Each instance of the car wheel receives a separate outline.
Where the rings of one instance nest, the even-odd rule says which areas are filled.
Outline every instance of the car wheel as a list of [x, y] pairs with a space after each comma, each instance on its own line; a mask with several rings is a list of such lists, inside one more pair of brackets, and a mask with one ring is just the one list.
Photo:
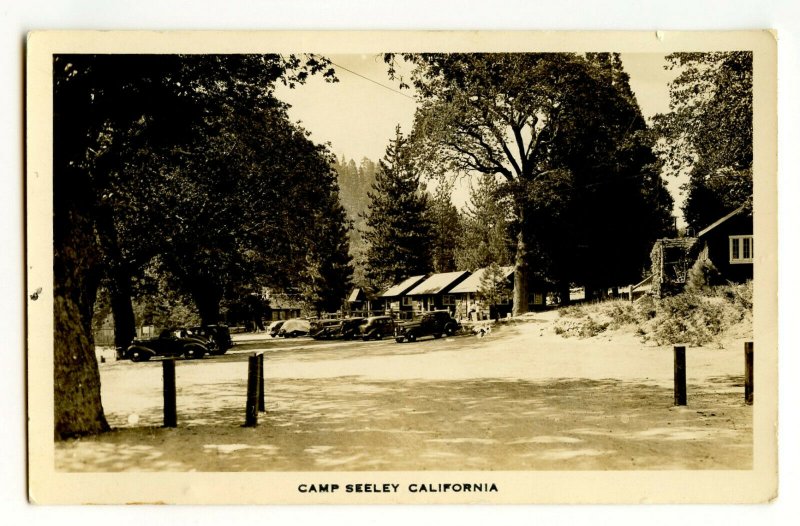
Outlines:
[[395, 340], [398, 343], [403, 343], [404, 339], [403, 337], [396, 337]]
[[453, 336], [455, 333], [455, 328], [453, 324], [450, 324], [446, 326], [445, 331], [447, 335], [448, 336]]
[[191, 346], [186, 348], [184, 354], [185, 358], [190, 359], [200, 359], [205, 355], [205, 351], [201, 348], [197, 346]]
[[383, 336], [381, 332], [376, 332], [375, 334], [375, 338], [376, 340], [380, 340], [384, 337]]
[[151, 357], [150, 353], [147, 353], [137, 349], [132, 351], [131, 351], [129, 356], [131, 361], [136, 362], [148, 361]]
[[409, 333], [407, 336], [407, 338], [409, 342], [415, 342], [416, 340], [416, 335], [413, 333]]

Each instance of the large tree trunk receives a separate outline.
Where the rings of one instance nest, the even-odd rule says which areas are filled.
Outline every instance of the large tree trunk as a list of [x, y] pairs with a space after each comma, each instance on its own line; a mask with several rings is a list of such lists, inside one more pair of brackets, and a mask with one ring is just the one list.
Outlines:
[[571, 303], [570, 292], [570, 286], [569, 282], [565, 281], [560, 281], [558, 284], [558, 288], [557, 293], [559, 296], [561, 306], [566, 306]]
[[[99, 370], [91, 330], [93, 308], [99, 281], [94, 259], [96, 255], [93, 225], [87, 214], [62, 194], [61, 203], [55, 202], [54, 228], [54, 432], [57, 439], [97, 433], [109, 430], [101, 403]], [[55, 188], [55, 200], [59, 200], [59, 189]]]
[[136, 335], [135, 318], [132, 303], [131, 272], [124, 260], [119, 244], [113, 213], [110, 207], [106, 205], [99, 208], [96, 213], [96, 226], [99, 240], [105, 256], [108, 274], [110, 299], [114, 321], [115, 347], [127, 347]]
[[126, 348], [136, 336], [136, 327], [131, 295], [132, 295], [130, 273], [120, 267], [116, 267], [110, 271], [110, 279], [109, 286], [110, 300], [114, 321], [115, 346], [118, 347]]
[[521, 229], [517, 234], [517, 242], [515, 260], [513, 302], [512, 316], [518, 316], [528, 312], [528, 277], [527, 254], [527, 246], [524, 235], [524, 227], [523, 214], [519, 213]]
[[192, 296], [199, 313], [203, 325], [213, 325], [218, 323], [220, 319], [220, 303], [223, 296], [216, 286], [206, 283], [198, 283], [198, 286], [193, 287]]

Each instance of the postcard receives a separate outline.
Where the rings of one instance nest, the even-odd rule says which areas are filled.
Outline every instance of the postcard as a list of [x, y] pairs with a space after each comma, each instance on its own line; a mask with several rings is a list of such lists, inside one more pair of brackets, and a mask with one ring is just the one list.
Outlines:
[[766, 503], [777, 495], [777, 172], [776, 39], [771, 31], [715, 32], [336, 31], [198, 32], [37, 31], [27, 38], [27, 216], [29, 497], [33, 503], [317, 504]]

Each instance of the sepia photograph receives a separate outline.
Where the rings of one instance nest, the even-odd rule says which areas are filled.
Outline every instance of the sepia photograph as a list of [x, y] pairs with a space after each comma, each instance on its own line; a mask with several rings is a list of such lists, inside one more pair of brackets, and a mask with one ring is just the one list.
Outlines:
[[775, 495], [777, 394], [776, 49], [772, 33], [754, 31], [738, 33], [538, 33], [522, 32], [141, 33], [37, 32], [28, 42], [28, 337], [30, 496], [37, 503], [322, 503], [763, 502]]

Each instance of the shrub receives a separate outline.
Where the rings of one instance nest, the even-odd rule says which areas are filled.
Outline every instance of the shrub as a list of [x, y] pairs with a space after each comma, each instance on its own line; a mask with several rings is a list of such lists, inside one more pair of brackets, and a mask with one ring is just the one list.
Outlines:
[[605, 331], [609, 327], [609, 323], [599, 323], [595, 321], [589, 317], [587, 321], [581, 324], [580, 323], [578, 334], [579, 338], [586, 338], [595, 336]]
[[657, 314], [657, 308], [658, 302], [652, 295], [646, 295], [635, 302], [635, 313], [638, 323], [644, 323], [654, 318]]
[[730, 291], [731, 302], [739, 309], [741, 310], [743, 315], [747, 313], [752, 313], [753, 307], [753, 285], [752, 281], [749, 281], [744, 284], [734, 285], [730, 285], [723, 288]]
[[607, 302], [599, 305], [579, 305], [567, 307], [558, 311], [562, 321], [557, 322], [554, 332], [565, 337], [576, 336], [582, 338], [592, 337], [611, 329], [617, 329], [623, 326], [631, 326], [636, 334], [647, 340], [651, 340], [662, 346], [682, 343], [694, 346], [701, 346], [717, 340], [726, 330], [751, 316], [753, 287], [750, 282], [745, 284], [707, 287], [701, 292], [689, 290], [679, 294], [661, 299], [648, 296], [642, 298], [632, 304], [624, 301]]
[[560, 308], [558, 312], [560, 317], [582, 318], [589, 316], [585, 310], [582, 306], [578, 305], [573, 305], [561, 308]]
[[705, 258], [701, 257], [694, 264], [688, 272], [686, 286], [686, 291], [692, 293], [697, 293], [707, 291], [710, 287], [719, 283], [720, 275], [718, 270], [710, 260]]
[[637, 317], [634, 305], [627, 301], [614, 301], [606, 314], [611, 318], [610, 327], [615, 329], [625, 325], [637, 324]]

